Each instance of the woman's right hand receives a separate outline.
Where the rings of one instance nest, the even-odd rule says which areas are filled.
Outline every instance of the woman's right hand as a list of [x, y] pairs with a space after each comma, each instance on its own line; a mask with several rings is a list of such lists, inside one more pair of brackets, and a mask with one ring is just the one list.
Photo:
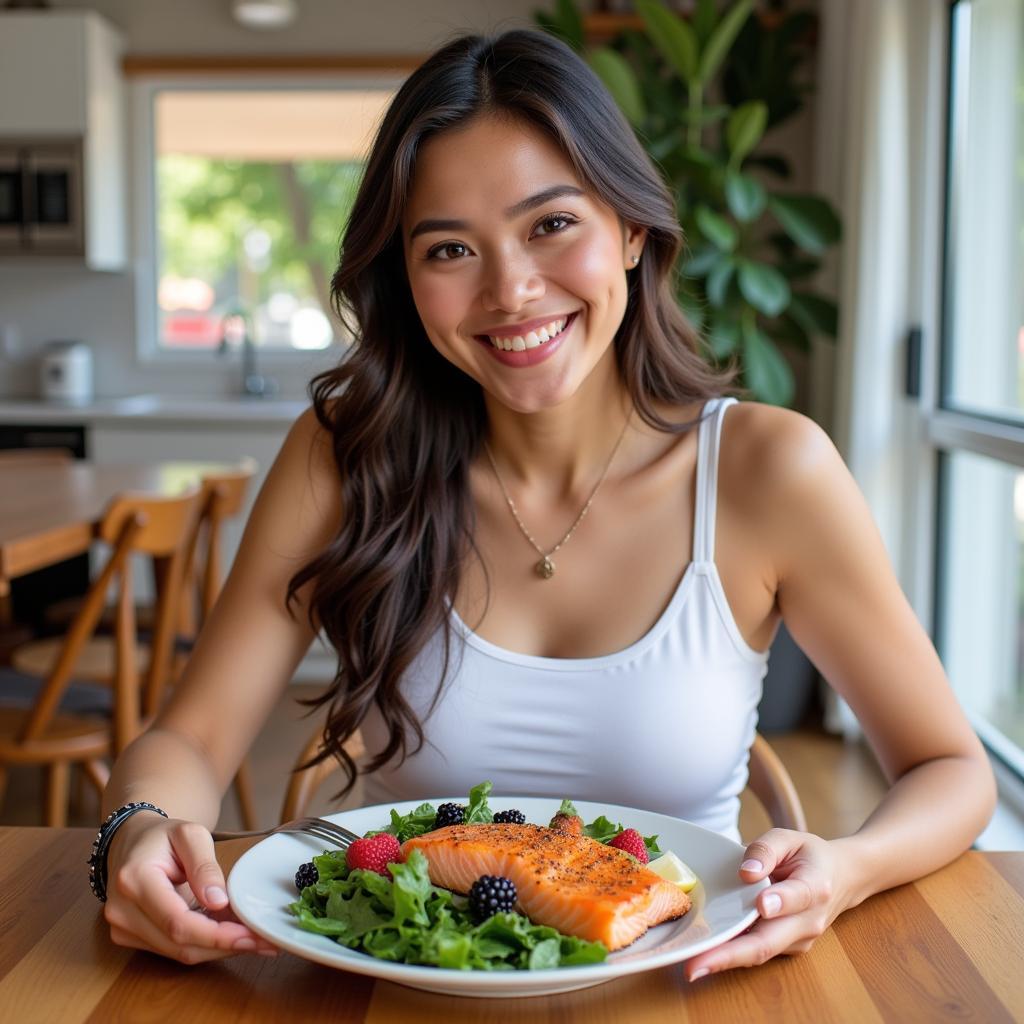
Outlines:
[[223, 875], [215, 856], [211, 833], [198, 823], [159, 817], [151, 812], [138, 812], [120, 826], [108, 851], [107, 901], [104, 906], [104, 916], [111, 928], [111, 939], [118, 945], [155, 952], [190, 965], [247, 951], [276, 956], [277, 949], [236, 919], [229, 908]]

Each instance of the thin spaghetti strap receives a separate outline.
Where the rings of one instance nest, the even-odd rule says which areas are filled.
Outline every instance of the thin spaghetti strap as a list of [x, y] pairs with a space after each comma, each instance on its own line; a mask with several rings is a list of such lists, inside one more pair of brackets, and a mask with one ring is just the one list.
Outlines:
[[715, 523], [717, 502], [718, 457], [723, 418], [726, 408], [738, 400], [732, 397], [720, 397], [708, 401], [705, 405], [698, 430], [697, 483], [696, 487], [693, 546], [693, 560], [697, 564], [714, 562]]

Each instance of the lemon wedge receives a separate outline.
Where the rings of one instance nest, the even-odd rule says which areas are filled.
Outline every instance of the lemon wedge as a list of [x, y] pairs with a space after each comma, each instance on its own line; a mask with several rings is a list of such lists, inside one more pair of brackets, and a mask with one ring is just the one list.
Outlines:
[[698, 879], [691, 869], [675, 854], [669, 851], [647, 864], [647, 868], [667, 880], [677, 885], [685, 892], [689, 892], [696, 886]]

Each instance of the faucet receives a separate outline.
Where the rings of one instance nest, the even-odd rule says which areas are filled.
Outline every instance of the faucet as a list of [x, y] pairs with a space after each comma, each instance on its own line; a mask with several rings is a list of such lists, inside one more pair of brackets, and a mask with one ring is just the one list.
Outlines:
[[229, 339], [237, 341], [241, 345], [242, 359], [242, 394], [246, 397], [267, 397], [276, 393], [278, 389], [277, 381], [272, 378], [261, 374], [257, 371], [256, 349], [252, 339], [252, 324], [250, 315], [242, 308], [234, 308], [225, 313], [221, 321], [218, 355], [223, 355], [229, 351]]

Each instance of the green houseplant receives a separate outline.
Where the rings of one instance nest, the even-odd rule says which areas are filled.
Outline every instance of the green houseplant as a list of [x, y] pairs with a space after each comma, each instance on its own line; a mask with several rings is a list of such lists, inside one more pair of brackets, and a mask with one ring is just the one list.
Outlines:
[[643, 30], [624, 28], [605, 45], [587, 46], [584, 19], [573, 0], [556, 0], [555, 12], [535, 11], [537, 23], [575, 48], [604, 81], [674, 192], [687, 244], [678, 266], [677, 293], [681, 304], [704, 337], [709, 357], [718, 364], [738, 361], [743, 382], [757, 400], [789, 406], [794, 394], [793, 374], [779, 346], [809, 349], [812, 336], [836, 337], [836, 303], [809, 287], [826, 250], [840, 239], [840, 219], [824, 197], [794, 193], [784, 187], [792, 172], [786, 158], [763, 150], [765, 134], [802, 109], [805, 90], [797, 72], [808, 57], [816, 22], [810, 12], [755, 11], [755, 0], [735, 0], [723, 8], [716, 0], [698, 0], [689, 21], [655, 0], [635, 0]]

